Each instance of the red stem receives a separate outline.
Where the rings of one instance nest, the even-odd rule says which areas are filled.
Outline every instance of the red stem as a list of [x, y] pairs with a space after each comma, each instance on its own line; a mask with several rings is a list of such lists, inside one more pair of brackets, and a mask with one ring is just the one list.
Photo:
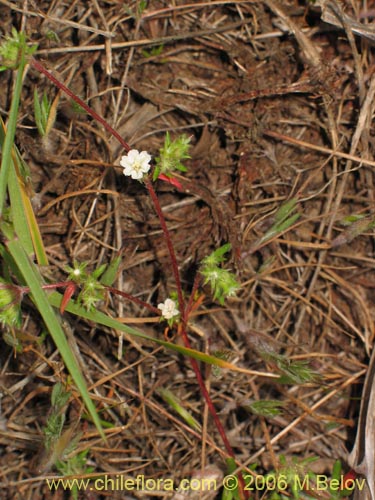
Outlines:
[[90, 115], [97, 121], [102, 124], [105, 129], [118, 140], [123, 147], [128, 153], [131, 148], [118, 133], [111, 127], [107, 121], [98, 114], [61, 82], [38, 61], [34, 58], [30, 58], [30, 63], [33, 67], [43, 74], [51, 81], [61, 90], [67, 94], [70, 97]]
[[187, 323], [189, 315], [191, 311], [194, 304], [194, 298], [199, 287], [201, 280], [201, 276], [197, 273], [196, 273], [193, 284], [188, 303], [185, 309], [185, 317], [184, 315], [183, 320], [186, 324]]
[[[235, 459], [235, 455], [233, 450], [226, 435], [225, 430], [218, 416], [215, 408], [206, 387], [200, 370], [197, 362], [195, 358], [190, 358], [190, 362], [198, 382], [198, 384], [203, 395], [215, 424], [224, 444], [225, 447], [228, 454], [231, 458]], [[245, 490], [245, 485], [244, 480], [241, 473], [238, 474], [239, 486], [239, 492], [245, 498], [249, 498]], [[186, 331], [185, 324], [182, 325], [181, 333], [184, 343], [185, 347], [192, 348]]]
[[[191, 364], [196, 376], [199, 385], [201, 389], [211, 413], [215, 421], [215, 423], [222, 438], [228, 453], [231, 457], [234, 457], [233, 451], [220, 421], [218, 418], [216, 410], [213, 404], [204, 382], [202, 375], [197, 362], [195, 358], [190, 358]], [[181, 334], [184, 341], [185, 347], [190, 349], [192, 348], [187, 334], [185, 326], [181, 330]]]
[[172, 265], [172, 270], [175, 280], [177, 291], [178, 300], [181, 317], [185, 317], [185, 305], [183, 296], [181, 283], [176, 256], [174, 250], [169, 231], [167, 227], [166, 223], [158, 198], [150, 180], [147, 178], [145, 184], [154, 205], [154, 207], [158, 216], [161, 227], [165, 237], [171, 261]]
[[154, 307], [138, 298], [110, 286], [105, 286], [106, 290], [112, 293], [120, 296], [125, 298], [130, 301], [150, 310], [150, 311], [159, 315], [161, 315], [161, 311], [157, 308]]
[[[185, 326], [187, 321], [187, 317], [183, 295], [179, 271], [176, 257], [171, 239], [161, 207], [155, 191], [149, 178], [147, 178], [145, 184], [152, 200], [164, 234], [170, 257], [172, 266], [172, 270], [176, 284], [180, 314], [183, 320], [182, 327], [182, 337], [186, 347], [191, 348]], [[109, 124], [106, 120], [99, 115], [77, 96], [67, 87], [56, 78], [39, 62], [31, 57], [30, 64], [44, 75], [71, 98], [106, 129], [109, 133], [115, 137], [128, 153], [131, 148], [116, 131]], [[206, 387], [197, 362], [194, 358], [190, 358], [191, 364], [196, 376], [199, 386], [206, 401], [219, 433], [229, 456], [235, 459], [235, 456]], [[146, 304], [118, 290], [107, 287], [108, 290], [123, 296], [141, 304], [146, 306]], [[247, 498], [249, 497], [245, 492], [245, 486], [243, 478], [241, 474], [239, 474], [240, 495]], [[42, 288], [54, 288], [64, 286], [63, 282], [53, 285], [47, 285]], [[199, 280], [194, 280], [193, 291], [198, 287]], [[192, 303], [189, 299], [188, 310], [190, 310]], [[66, 281], [66, 286], [70, 283]]]

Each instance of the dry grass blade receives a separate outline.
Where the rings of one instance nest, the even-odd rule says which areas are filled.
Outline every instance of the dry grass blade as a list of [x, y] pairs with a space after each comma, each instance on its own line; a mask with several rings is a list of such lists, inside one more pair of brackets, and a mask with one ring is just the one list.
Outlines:
[[374, 500], [375, 496], [375, 456], [374, 452], [375, 432], [375, 421], [374, 417], [375, 411], [375, 350], [373, 349], [369, 364], [369, 366], [364, 383], [358, 428], [354, 447], [349, 456], [349, 463], [354, 470], [365, 477], [367, 481], [367, 485], [365, 490], [355, 494], [355, 500]]
[[345, 14], [339, 2], [332, 0], [319, 0], [314, 3], [322, 8], [322, 20], [328, 23], [341, 28], [348, 28], [356, 34], [367, 38], [375, 42], [375, 28], [370, 25], [366, 25], [357, 21], [353, 18]]

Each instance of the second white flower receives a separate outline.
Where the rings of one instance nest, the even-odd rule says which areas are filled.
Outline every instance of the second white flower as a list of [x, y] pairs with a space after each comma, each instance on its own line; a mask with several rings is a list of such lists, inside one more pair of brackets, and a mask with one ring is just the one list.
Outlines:
[[158, 305], [158, 309], [161, 310], [162, 314], [163, 317], [168, 320], [179, 314], [179, 311], [174, 300], [167, 298], [164, 303], [159, 303]]

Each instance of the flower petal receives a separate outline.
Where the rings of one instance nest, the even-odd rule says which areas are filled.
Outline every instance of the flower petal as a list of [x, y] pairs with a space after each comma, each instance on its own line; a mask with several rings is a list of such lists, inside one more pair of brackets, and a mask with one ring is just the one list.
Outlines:
[[126, 156], [122, 156], [120, 164], [124, 169], [123, 173], [127, 176], [131, 176], [132, 178], [137, 180], [142, 179], [143, 175], [147, 173], [150, 169], [151, 156], [145, 151], [140, 152], [137, 150], [131, 149]]

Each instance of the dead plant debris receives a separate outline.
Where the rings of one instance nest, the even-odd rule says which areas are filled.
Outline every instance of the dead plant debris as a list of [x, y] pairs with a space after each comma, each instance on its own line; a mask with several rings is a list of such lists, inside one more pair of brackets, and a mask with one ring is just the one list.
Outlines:
[[[117, 130], [131, 147], [157, 154], [166, 133], [191, 135], [191, 158], [185, 162], [188, 172], [180, 177], [182, 191], [159, 181], [157, 189], [177, 256], [186, 291], [191, 289], [193, 275], [203, 258], [223, 243], [232, 243], [231, 265], [241, 284], [240, 292], [222, 308], [210, 301], [208, 289], [189, 331], [193, 348], [213, 354], [222, 352], [230, 362], [253, 370], [275, 370], [279, 354], [291, 361], [306, 362], [320, 376], [308, 383], [280, 385], [242, 373], [202, 367], [206, 382], [239, 464], [264, 475], [280, 466], [280, 459], [318, 457], [307, 469], [330, 476], [335, 459], [341, 460], [345, 471], [357, 428], [359, 398], [374, 337], [374, 249], [372, 224], [355, 233], [345, 224], [350, 216], [374, 220], [374, 133], [371, 126], [374, 109], [374, 49], [366, 28], [375, 16], [375, 1], [314, 2], [293, 0], [231, 1], [128, 1], [106, 0], [63, 2], [0, 0], [2, 35], [21, 28], [38, 47], [35, 56]], [[47, 279], [65, 279], [64, 267], [75, 261], [87, 261], [93, 269], [122, 253], [122, 265], [115, 286], [156, 306], [175, 287], [162, 231], [144, 187], [124, 177], [117, 167], [123, 151], [114, 139], [31, 67], [24, 80], [16, 143], [31, 170], [32, 198], [51, 266], [43, 272]], [[90, 422], [85, 421], [81, 404], [73, 388], [64, 426], [81, 435], [77, 451], [88, 449], [87, 468], [80, 477], [171, 478], [177, 482], [200, 475], [220, 478], [227, 473], [221, 439], [209, 416], [188, 359], [131, 336], [123, 338], [122, 358], [118, 359], [119, 333], [64, 314], [69, 335], [103, 421], [110, 422], [105, 445]], [[68, 498], [66, 492], [51, 492], [44, 478], [57, 476], [49, 457], [43, 457], [43, 427], [50, 410], [51, 388], [58, 382], [69, 385], [67, 374], [50, 337], [43, 338], [44, 327], [27, 299], [23, 308], [22, 354], [4, 342], [1, 351], [0, 499]], [[101, 306], [114, 317], [126, 318], [152, 337], [163, 337], [163, 327], [140, 306], [110, 296]], [[34, 89], [57, 101], [57, 122], [45, 141], [37, 135], [33, 113]], [[78, 498], [197, 498], [172, 491], [80, 492]], [[263, 241], [282, 205], [295, 198], [299, 218], [293, 225]], [[200, 425], [196, 429], [188, 425], [162, 397], [161, 387], [170, 390]], [[1, 73], [0, 113], [6, 120], [14, 79], [11, 71]], [[276, 400], [283, 406], [272, 419], [249, 411], [249, 404], [258, 400]], [[330, 5], [340, 4], [343, 22], [335, 14]], [[222, 498], [219, 490], [202, 498]], [[255, 490], [252, 499], [269, 498]], [[168, 333], [179, 343], [176, 331]]]

